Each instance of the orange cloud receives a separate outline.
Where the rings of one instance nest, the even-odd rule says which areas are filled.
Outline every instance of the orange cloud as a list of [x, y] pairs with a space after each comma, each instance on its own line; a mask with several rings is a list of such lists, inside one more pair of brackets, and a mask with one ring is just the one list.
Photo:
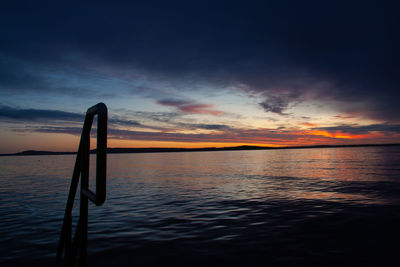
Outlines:
[[310, 127], [316, 127], [317, 125], [318, 124], [308, 123], [302, 123], [299, 125]]
[[372, 134], [371, 133], [365, 134], [352, 134], [340, 132], [331, 132], [319, 130], [309, 130], [311, 131], [306, 131], [307, 134], [314, 135], [326, 136], [327, 137], [343, 139], [362, 139], [376, 137], [380, 134], [376, 133]]

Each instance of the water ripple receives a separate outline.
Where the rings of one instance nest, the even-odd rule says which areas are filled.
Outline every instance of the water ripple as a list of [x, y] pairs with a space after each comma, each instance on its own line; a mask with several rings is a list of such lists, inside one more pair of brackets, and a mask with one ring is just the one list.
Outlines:
[[[379, 148], [286, 150], [276, 151], [245, 151], [155, 154], [109, 155], [107, 202], [101, 207], [89, 204], [89, 265], [185, 266], [394, 266], [399, 264], [397, 247], [389, 245], [396, 242], [400, 236], [399, 224], [400, 220], [400, 153], [399, 148]], [[74, 155], [50, 157], [4, 157], [0, 164], [2, 186], [0, 190], [0, 266], [43, 265], [52, 265], [60, 232], [74, 159]], [[78, 211], [77, 207], [74, 211], [73, 221], [76, 226]], [[95, 167], [91, 166], [92, 183]]]

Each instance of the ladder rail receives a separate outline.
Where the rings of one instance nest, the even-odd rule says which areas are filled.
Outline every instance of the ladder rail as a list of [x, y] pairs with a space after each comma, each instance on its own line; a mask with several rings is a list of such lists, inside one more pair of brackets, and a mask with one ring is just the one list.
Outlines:
[[[106, 176], [107, 154], [107, 129], [108, 111], [105, 103], [99, 103], [87, 110], [84, 123], [72, 178], [60, 237], [56, 258], [55, 266], [60, 266], [63, 252], [65, 252], [64, 261], [66, 266], [74, 266], [78, 252], [79, 256], [78, 260], [79, 266], [86, 266], [87, 246], [88, 214], [88, 200], [91, 200], [96, 206], [100, 206], [105, 202], [106, 196]], [[89, 189], [89, 174], [90, 152], [90, 133], [95, 115], [98, 115], [97, 126], [96, 172], [96, 186], [95, 193]], [[81, 177], [80, 206], [80, 213], [77, 227], [73, 241], [72, 238], [72, 212], [75, 198], [78, 187], [79, 179]]]

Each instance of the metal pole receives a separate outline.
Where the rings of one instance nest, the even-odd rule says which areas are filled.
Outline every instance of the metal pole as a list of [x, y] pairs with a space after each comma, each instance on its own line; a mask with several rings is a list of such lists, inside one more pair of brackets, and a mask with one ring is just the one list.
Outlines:
[[79, 266], [86, 267], [87, 245], [87, 240], [88, 218], [88, 200], [87, 196], [83, 192], [88, 191], [89, 181], [89, 174], [90, 152], [90, 131], [93, 120], [94, 115], [88, 115], [85, 119], [84, 127], [83, 131], [84, 131], [83, 139], [84, 137], [82, 156], [81, 183], [80, 206], [80, 212], [81, 232], [79, 245], [80, 249], [79, 256]]
[[[82, 131], [80, 143], [73, 173], [68, 199], [65, 212], [64, 219], [57, 252], [55, 266], [59, 266], [61, 259], [63, 250], [65, 247], [65, 266], [71, 266], [75, 265], [77, 255], [79, 250], [79, 256], [78, 260], [79, 266], [86, 266], [87, 262], [87, 246], [88, 224], [88, 201], [89, 199], [98, 206], [104, 203], [106, 196], [106, 169], [107, 139], [107, 126], [108, 112], [105, 104], [100, 103], [88, 109], [86, 115]], [[94, 117], [97, 113], [98, 117], [97, 134], [96, 180], [96, 194], [89, 190], [89, 172], [90, 150], [90, 133]], [[74, 238], [72, 242], [72, 212], [75, 196], [79, 181], [81, 177], [80, 212], [80, 216]]]

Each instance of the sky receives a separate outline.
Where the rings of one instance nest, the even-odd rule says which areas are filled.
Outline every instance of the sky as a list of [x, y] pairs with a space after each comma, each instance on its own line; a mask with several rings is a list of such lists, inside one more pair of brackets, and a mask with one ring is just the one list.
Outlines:
[[395, 1], [189, 1], [16, 1], [0, 2], [0, 153], [11, 153], [27, 150], [77, 151], [86, 109], [103, 101], [109, 108], [108, 147], [221, 147], [242, 145], [285, 146], [348, 144], [400, 143], [400, 92], [399, 88], [400, 68], [399, 4]]

